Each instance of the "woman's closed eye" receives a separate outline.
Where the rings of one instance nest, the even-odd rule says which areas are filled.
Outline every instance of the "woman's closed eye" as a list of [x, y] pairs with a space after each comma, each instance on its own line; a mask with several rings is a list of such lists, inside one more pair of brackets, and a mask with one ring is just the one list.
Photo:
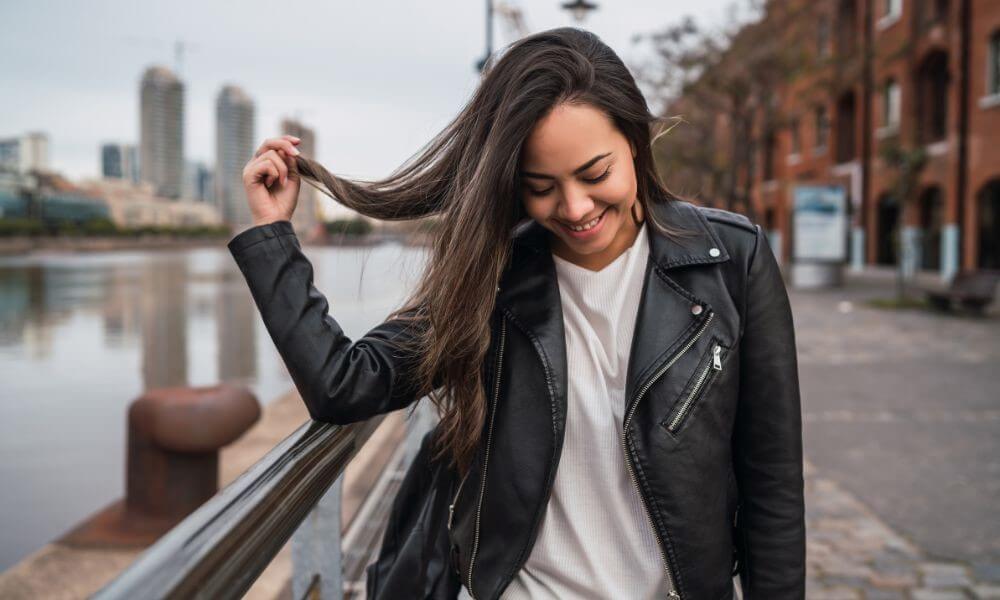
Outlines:
[[[594, 178], [583, 178], [583, 181], [590, 184], [595, 184], [599, 183], [608, 177], [612, 171], [610, 165], [602, 174]], [[540, 196], [546, 195], [553, 190], [553, 186], [544, 190], [534, 190], [531, 186], [527, 186], [528, 191], [533, 195]]]

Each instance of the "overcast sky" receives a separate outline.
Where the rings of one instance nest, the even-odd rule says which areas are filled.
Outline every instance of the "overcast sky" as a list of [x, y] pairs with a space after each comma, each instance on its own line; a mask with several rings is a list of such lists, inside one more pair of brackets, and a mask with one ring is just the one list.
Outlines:
[[[470, 96], [478, 79], [473, 66], [484, 50], [485, 2], [477, 0], [431, 0], [301, 1], [293, 2], [246, 0], [240, 2], [112, 0], [0, 2], [0, 20], [5, 26], [0, 39], [0, 137], [19, 135], [33, 129], [49, 134], [51, 167], [74, 178], [99, 175], [99, 145], [106, 141], [138, 143], [139, 80], [145, 67], [159, 63], [175, 69], [174, 40], [187, 44], [180, 73], [185, 85], [185, 158], [214, 163], [214, 97], [226, 82], [242, 86], [256, 102], [255, 140], [276, 135], [281, 117], [297, 115], [317, 132], [317, 158], [336, 174], [367, 179], [384, 177], [423, 145], [453, 117]], [[562, 0], [510, 0], [523, 11], [529, 32], [576, 24], [598, 33], [628, 64], [642, 56], [629, 38], [691, 15], [707, 26], [723, 24], [732, 0], [596, 0], [600, 8], [580, 25], [559, 6]], [[496, 48], [513, 40], [498, 16], [493, 37]]]

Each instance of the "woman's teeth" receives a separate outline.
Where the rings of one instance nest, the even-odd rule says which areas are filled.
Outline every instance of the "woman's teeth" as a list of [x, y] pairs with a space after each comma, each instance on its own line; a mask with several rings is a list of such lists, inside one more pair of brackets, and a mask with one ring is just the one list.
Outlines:
[[576, 226], [570, 225], [568, 227], [576, 231], [584, 231], [589, 229], [596, 225], [600, 220], [600, 219], [603, 214], [580, 226]]

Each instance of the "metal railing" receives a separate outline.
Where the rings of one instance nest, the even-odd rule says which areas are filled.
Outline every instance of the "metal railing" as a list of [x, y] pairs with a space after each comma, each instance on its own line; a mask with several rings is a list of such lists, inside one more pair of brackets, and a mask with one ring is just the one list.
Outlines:
[[[96, 599], [171, 598], [241, 598], [293, 534], [304, 536], [297, 550], [293, 540], [293, 594], [297, 597], [340, 599], [342, 592], [342, 579], [341, 566], [340, 484], [345, 468], [383, 420], [383, 414], [364, 422], [340, 425], [310, 421], [302, 425], [245, 472], [149, 547], [123, 572], [94, 595]], [[430, 403], [421, 401], [408, 420], [403, 462], [409, 464], [424, 433], [434, 424]], [[317, 539], [330, 551], [323, 554], [316, 548]], [[308, 518], [307, 528], [295, 533]]]

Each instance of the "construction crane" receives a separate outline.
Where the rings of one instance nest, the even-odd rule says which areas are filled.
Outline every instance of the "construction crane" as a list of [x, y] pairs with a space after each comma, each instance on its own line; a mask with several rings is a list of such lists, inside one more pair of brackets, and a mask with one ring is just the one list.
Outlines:
[[509, 3], [501, 1], [486, 0], [486, 47], [484, 56], [476, 62], [475, 66], [477, 71], [481, 73], [493, 52], [493, 18], [494, 12], [499, 13], [503, 19], [509, 35], [516, 40], [526, 35], [528, 31], [524, 21], [522, 12], [520, 8]]
[[118, 41], [134, 46], [140, 46], [162, 50], [166, 47], [172, 45], [174, 53], [174, 65], [175, 73], [179, 79], [183, 79], [183, 63], [185, 55], [188, 52], [199, 49], [200, 45], [193, 44], [179, 39], [172, 41], [161, 38], [149, 36], [126, 35], [117, 37]]
[[494, 5], [494, 9], [503, 19], [503, 23], [505, 27], [507, 36], [513, 41], [521, 38], [527, 35], [529, 31], [524, 18], [521, 8], [510, 2], [497, 1]]

